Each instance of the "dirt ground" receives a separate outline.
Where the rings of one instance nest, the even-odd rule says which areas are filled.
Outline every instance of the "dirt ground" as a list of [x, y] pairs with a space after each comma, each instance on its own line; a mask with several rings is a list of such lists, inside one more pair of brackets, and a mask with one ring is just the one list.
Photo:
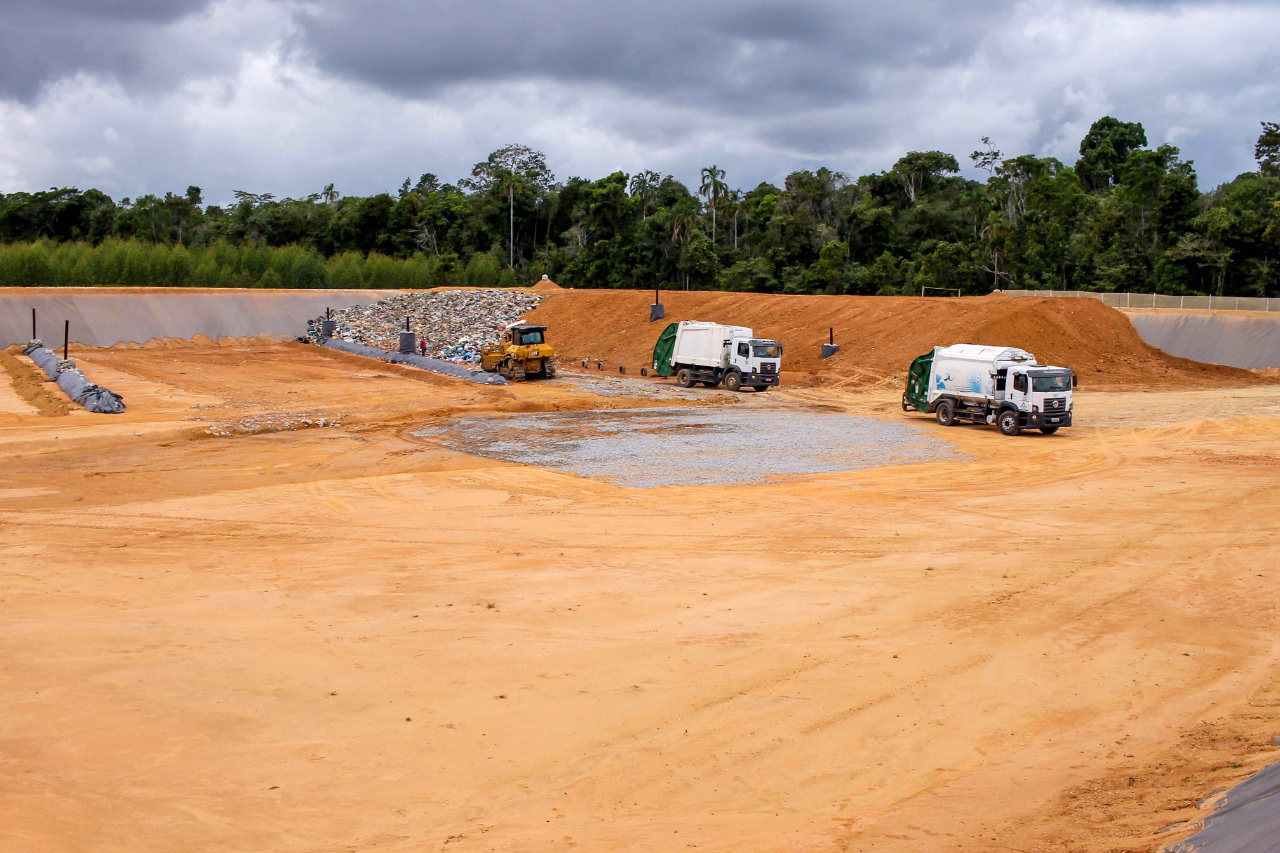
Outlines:
[[[666, 324], [682, 320], [705, 320], [751, 327], [757, 335], [782, 342], [785, 382], [854, 390], [897, 388], [910, 361], [937, 345], [972, 343], [1022, 347], [1035, 354], [1041, 363], [1072, 367], [1089, 389], [1225, 387], [1256, 384], [1258, 379], [1248, 371], [1174, 357], [1146, 343], [1123, 313], [1092, 299], [990, 296], [957, 298], [827, 296], [681, 291], [659, 293], [666, 310], [662, 322], [648, 322], [652, 291], [562, 290], [548, 293], [529, 319], [550, 326], [554, 346], [568, 361], [604, 360], [612, 367], [625, 364], [634, 373], [651, 362], [653, 345]], [[841, 351], [827, 359], [821, 359], [821, 346], [833, 337]]]
[[[340, 850], [1149, 851], [1188, 835], [1204, 798], [1280, 757], [1280, 568], [1280, 385], [1234, 379], [1188, 391], [1079, 390], [1075, 429], [1013, 437], [901, 413], [896, 387], [789, 387], [763, 394], [667, 394], [655, 383], [570, 375], [551, 383], [486, 388], [302, 345], [83, 350], [76, 357], [91, 379], [125, 395], [126, 414], [39, 413], [6, 366], [0, 391], [0, 849], [32, 851]], [[410, 433], [456, 415], [701, 404], [725, 407], [779, 406], [907, 421], [951, 443], [965, 458], [815, 475], [775, 484], [637, 489], [456, 452]]]

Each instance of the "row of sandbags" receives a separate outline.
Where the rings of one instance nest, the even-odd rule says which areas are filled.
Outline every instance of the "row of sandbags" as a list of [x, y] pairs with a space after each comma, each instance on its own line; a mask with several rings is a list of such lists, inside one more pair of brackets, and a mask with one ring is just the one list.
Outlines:
[[30, 340], [22, 352], [35, 363], [73, 400], [90, 412], [115, 414], [124, 412], [125, 408], [122, 396], [90, 382], [84, 374], [71, 363], [60, 365], [58, 357], [38, 340]]
[[495, 373], [488, 373], [478, 369], [470, 369], [462, 365], [438, 359], [411, 354], [393, 353], [360, 344], [352, 343], [332, 338], [322, 338], [317, 342], [323, 346], [350, 353], [398, 364], [413, 366], [436, 373], [481, 384], [494, 385], [508, 384], [506, 379]]

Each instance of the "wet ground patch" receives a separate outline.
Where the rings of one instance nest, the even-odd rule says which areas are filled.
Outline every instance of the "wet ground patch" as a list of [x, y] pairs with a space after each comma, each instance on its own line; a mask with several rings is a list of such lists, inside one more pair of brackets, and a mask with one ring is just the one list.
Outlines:
[[963, 457], [948, 444], [914, 425], [858, 416], [778, 409], [733, 409], [689, 408], [651, 408], [463, 418], [415, 432], [415, 436], [438, 439], [448, 447], [482, 456], [554, 469], [634, 487], [768, 482], [812, 474]]

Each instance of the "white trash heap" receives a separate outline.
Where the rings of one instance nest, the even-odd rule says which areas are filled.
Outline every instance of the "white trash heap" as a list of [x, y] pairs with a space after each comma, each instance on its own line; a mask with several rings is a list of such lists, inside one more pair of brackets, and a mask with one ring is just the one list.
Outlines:
[[[459, 364], [479, 364], [481, 346], [498, 343], [505, 328], [537, 306], [543, 297], [539, 293], [498, 289], [413, 293], [393, 296], [368, 305], [351, 307], [333, 312], [331, 319], [335, 321], [334, 339], [391, 352], [398, 351], [400, 333], [404, 331], [406, 318], [415, 337], [415, 353], [419, 352], [417, 341], [426, 339], [426, 356]], [[308, 335], [317, 340], [324, 315], [309, 324]]]

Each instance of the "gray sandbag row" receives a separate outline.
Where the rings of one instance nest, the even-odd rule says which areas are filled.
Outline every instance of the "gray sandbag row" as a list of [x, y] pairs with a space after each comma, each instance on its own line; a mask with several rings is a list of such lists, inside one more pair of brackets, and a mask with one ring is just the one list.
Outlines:
[[360, 344], [352, 343], [331, 338], [321, 338], [318, 342], [321, 346], [393, 363], [412, 366], [436, 373], [481, 384], [492, 385], [501, 385], [508, 384], [507, 380], [495, 373], [488, 373], [478, 369], [469, 369], [461, 365], [433, 358], [410, 354], [392, 353]]
[[42, 341], [33, 339], [26, 346], [23, 351], [33, 362], [43, 370], [51, 381], [56, 381], [58, 373], [57, 366], [57, 358], [55, 354], [44, 346]]
[[39, 340], [31, 340], [22, 351], [47, 374], [69, 397], [90, 412], [114, 414], [122, 413], [125, 409], [122, 396], [92, 383], [71, 361], [63, 362]]

